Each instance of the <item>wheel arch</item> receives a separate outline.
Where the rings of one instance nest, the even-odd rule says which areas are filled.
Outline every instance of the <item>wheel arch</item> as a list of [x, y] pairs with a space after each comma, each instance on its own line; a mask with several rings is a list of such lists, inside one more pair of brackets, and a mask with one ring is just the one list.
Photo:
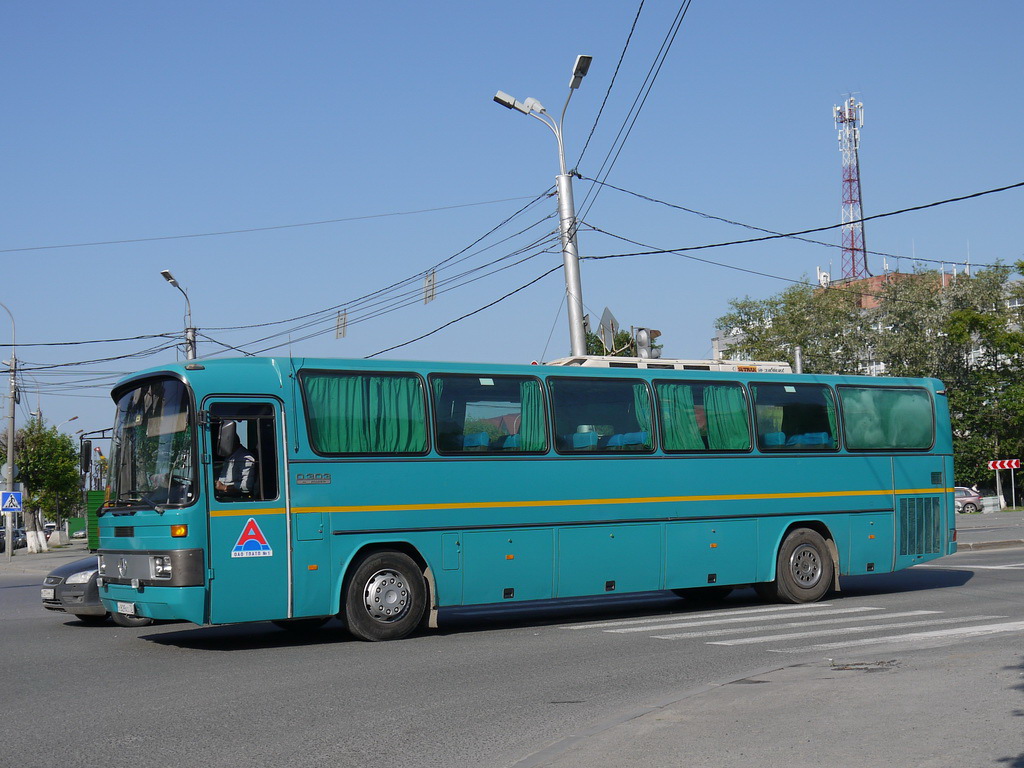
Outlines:
[[425, 614], [426, 623], [431, 628], [436, 628], [438, 607], [436, 582], [430, 564], [415, 545], [405, 540], [370, 542], [352, 552], [342, 570], [342, 576], [337, 585], [339, 615], [344, 615], [344, 600], [352, 574], [363, 559], [374, 552], [389, 551], [399, 552], [411, 558], [419, 568], [425, 580], [427, 592], [427, 610]]
[[828, 549], [833, 565], [833, 579], [832, 590], [840, 591], [839, 575], [840, 571], [840, 559], [837, 545], [834, 537], [828, 525], [823, 520], [811, 518], [793, 521], [789, 523], [775, 543], [772, 553], [772, 572], [773, 580], [776, 576], [774, 565], [783, 542], [795, 529], [804, 528], [815, 531], [823, 538]]

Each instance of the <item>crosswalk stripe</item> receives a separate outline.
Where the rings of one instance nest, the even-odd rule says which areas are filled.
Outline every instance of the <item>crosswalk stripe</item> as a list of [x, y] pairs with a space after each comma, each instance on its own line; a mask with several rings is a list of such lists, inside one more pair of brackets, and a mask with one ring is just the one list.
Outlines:
[[746, 638], [724, 641], [713, 641], [708, 644], [733, 646], [781, 641], [792, 641], [806, 638], [842, 634], [870, 632], [881, 630], [967, 622], [1006, 618], [1002, 616], [970, 616], [927, 621], [901, 622], [886, 624], [813, 631]]
[[767, 616], [760, 614], [735, 617], [731, 615], [720, 618], [691, 621], [674, 622], [660, 625], [609, 629], [605, 632], [614, 633], [655, 632], [668, 630], [721, 624], [749, 622], [763, 620], [784, 619], [796, 616], [801, 617], [807, 616], [810, 621], [814, 621], [820, 616], [841, 614], [860, 613], [883, 610], [881, 608], [867, 607], [852, 607], [806, 613], [789, 613]]
[[[798, 610], [804, 610], [815, 611], [833, 606], [829, 603], [814, 603], [810, 604], [803, 604], [772, 606], [768, 606], [750, 609], [734, 610], [721, 609], [713, 611], [683, 614], [688, 619], [698, 619], [725, 615], [734, 616], [756, 614], [761, 615]], [[562, 628], [575, 630], [586, 629], [603, 629], [609, 627], [614, 627], [644, 624], [654, 624], [682, 617], [680, 616], [659, 616], [654, 618], [634, 619], [571, 625]]]
[[[751, 632], [757, 632], [785, 628], [807, 627], [810, 622], [802, 621], [795, 621], [780, 624], [738, 627], [664, 635], [654, 635], [658, 639], [674, 640], [683, 639], [693, 639]], [[878, 615], [874, 617], [858, 615], [841, 618], [813, 621], [813, 626], [833, 625], [847, 623], [875, 618], [882, 619], [904, 618], [908, 617], [942, 613], [941, 611], [925, 610], [917, 610]]]
[[779, 649], [775, 652], [795, 653], [813, 650], [817, 651], [866, 646], [878, 644], [903, 643], [911, 642], [920, 645], [932, 640], [943, 640], [952, 638], [965, 639], [999, 633], [1024, 631], [1024, 620], [1006, 623], [982, 625], [924, 632], [920, 632], [843, 642], [818, 644], [792, 649]]

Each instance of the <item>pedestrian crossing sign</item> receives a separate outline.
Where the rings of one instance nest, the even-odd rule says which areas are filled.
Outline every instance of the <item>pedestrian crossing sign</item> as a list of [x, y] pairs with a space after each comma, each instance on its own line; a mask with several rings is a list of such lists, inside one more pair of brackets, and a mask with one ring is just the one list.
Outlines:
[[22, 500], [22, 492], [8, 491], [0, 492], [0, 511], [7, 513], [20, 513], [23, 511]]

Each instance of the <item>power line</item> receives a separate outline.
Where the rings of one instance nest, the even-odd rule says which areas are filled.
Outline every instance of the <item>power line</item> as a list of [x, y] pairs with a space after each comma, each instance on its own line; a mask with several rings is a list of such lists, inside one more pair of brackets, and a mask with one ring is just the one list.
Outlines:
[[[812, 244], [841, 249], [843, 245], [783, 233], [773, 230], [711, 214], [669, 202], [598, 180], [580, 176], [581, 179], [648, 201], [705, 218], [748, 229], [788, 238]], [[912, 261], [919, 262], [942, 264], [951, 263], [951, 259], [931, 259], [920, 257], [907, 257], [885, 252], [868, 250], [867, 254], [896, 259], [908, 259]], [[970, 266], [987, 267], [999, 266], [993, 264], [975, 263]]]
[[411, 344], [428, 337], [467, 318], [477, 314], [491, 307], [533, 285], [549, 275], [564, 268], [561, 264], [550, 269], [536, 278], [484, 306], [456, 318], [426, 333], [407, 341], [384, 349], [364, 357], [369, 360], [380, 355]]
[[[683, 252], [762, 242], [783, 238], [791, 238], [840, 228], [851, 222], [847, 222], [785, 233], [770, 234], [762, 237], [693, 246], [685, 246], [677, 248], [661, 249], [639, 252], [585, 257], [596, 260], [674, 253], [679, 254]], [[1024, 187], [1024, 181], [1013, 184], [957, 197], [860, 218], [860, 223], [927, 209]]]
[[593, 124], [575, 165], [578, 166], [585, 154], [603, 113], [605, 107], [616, 80], [641, 14], [644, 4], [644, 0], [641, 0], [630, 30], [607, 89]]
[[0, 249], [0, 253], [10, 253], [125, 244], [210, 237], [308, 227], [347, 222], [413, 215], [495, 204], [505, 202], [528, 199], [525, 195], [524, 196], [414, 210], [356, 216], [307, 222], [196, 233], [111, 240]]
[[[683, 0], [654, 60], [609, 150], [596, 175], [605, 178], [609, 176], [635, 124], [658, 77], [670, 50], [677, 36], [692, 0]], [[580, 207], [581, 217], [585, 217], [596, 201], [600, 188], [596, 192], [592, 186]]]

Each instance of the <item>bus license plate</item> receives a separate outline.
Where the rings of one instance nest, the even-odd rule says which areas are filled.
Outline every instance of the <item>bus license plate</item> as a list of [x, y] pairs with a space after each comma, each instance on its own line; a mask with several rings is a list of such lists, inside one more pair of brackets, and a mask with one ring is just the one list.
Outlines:
[[51, 600], [55, 599], [55, 590], [52, 588], [42, 588], [41, 591], [41, 600]]
[[136, 611], [134, 602], [127, 602], [117, 601], [117, 612], [124, 615], [130, 616], [134, 616]]

